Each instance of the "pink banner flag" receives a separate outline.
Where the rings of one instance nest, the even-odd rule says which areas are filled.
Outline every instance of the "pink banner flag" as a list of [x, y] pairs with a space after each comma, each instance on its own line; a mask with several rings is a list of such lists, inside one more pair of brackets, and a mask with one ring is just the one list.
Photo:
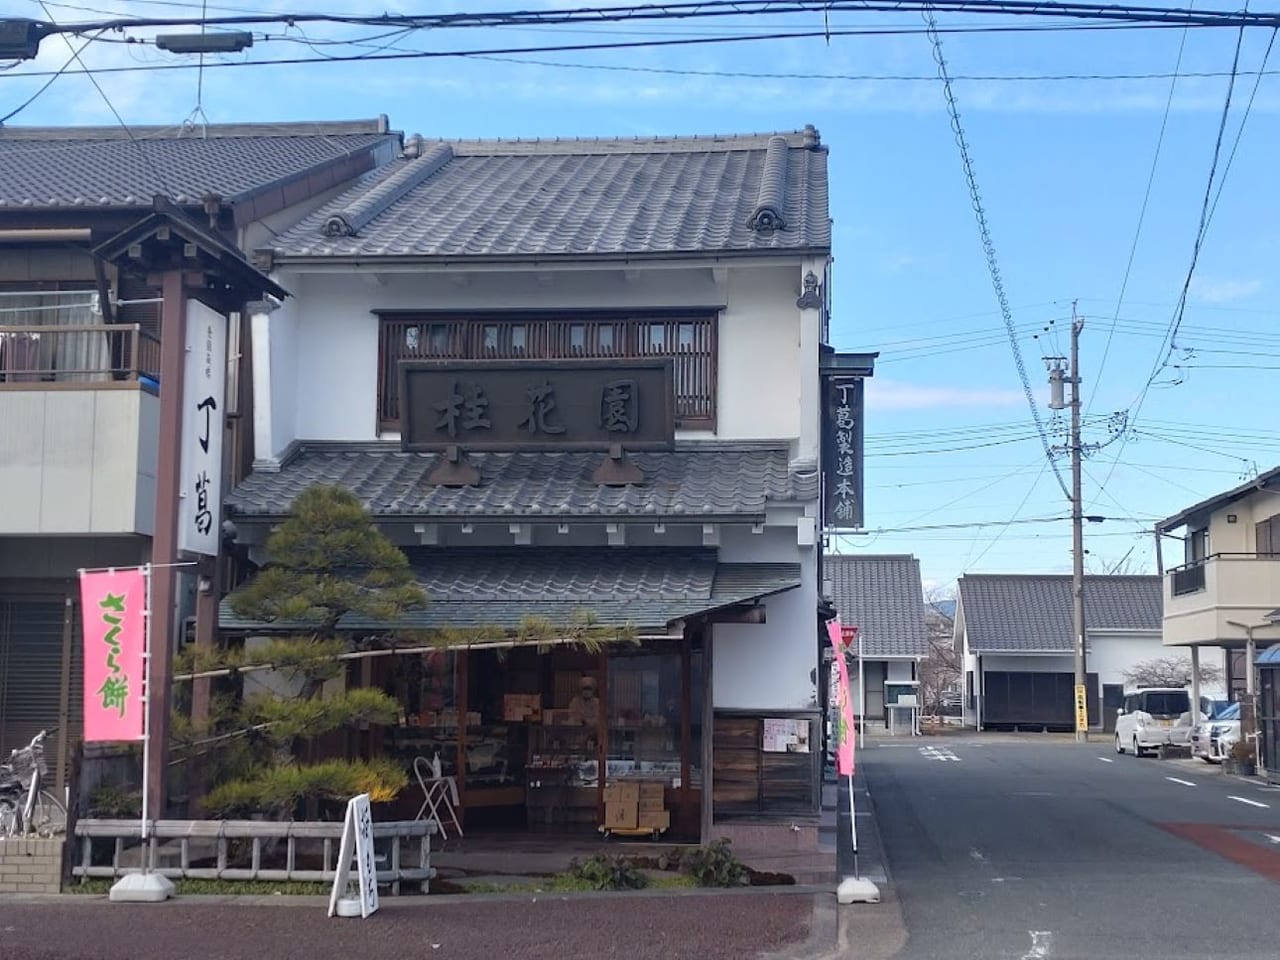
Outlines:
[[835, 723], [836, 760], [837, 773], [841, 776], [852, 776], [854, 771], [855, 732], [851, 685], [845, 656], [847, 646], [844, 639], [845, 631], [850, 631], [852, 637], [856, 637], [857, 628], [842, 628], [837, 620], [828, 624], [829, 637], [833, 647], [833, 659], [837, 672], [837, 715]]
[[146, 576], [141, 568], [81, 574], [81, 594], [84, 641], [84, 741], [139, 741], [144, 735], [145, 628]]

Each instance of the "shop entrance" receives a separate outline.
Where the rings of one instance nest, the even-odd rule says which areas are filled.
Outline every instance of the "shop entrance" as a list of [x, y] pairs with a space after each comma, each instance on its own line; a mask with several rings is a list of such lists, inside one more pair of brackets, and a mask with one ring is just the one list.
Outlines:
[[[536, 646], [434, 652], [381, 659], [369, 679], [403, 705], [399, 724], [373, 731], [371, 751], [393, 757], [410, 771], [416, 758], [438, 759], [442, 775], [456, 777], [464, 830], [594, 835], [605, 822], [605, 786], [645, 782], [646, 807], [636, 815], [669, 840], [698, 841], [700, 832], [702, 723], [704, 675], [701, 642], [694, 636], [682, 640], [619, 645], [598, 653], [567, 646], [540, 650]], [[398, 814], [412, 816], [420, 803], [415, 779], [401, 800]]]

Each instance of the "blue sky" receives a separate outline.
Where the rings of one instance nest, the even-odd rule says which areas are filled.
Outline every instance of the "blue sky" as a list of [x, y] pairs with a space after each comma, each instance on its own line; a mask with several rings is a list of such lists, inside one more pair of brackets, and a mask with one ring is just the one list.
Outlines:
[[[838, 349], [881, 351], [867, 409], [867, 526], [873, 533], [841, 539], [843, 551], [915, 553], [927, 580], [945, 585], [964, 572], [1069, 571], [1070, 529], [1068, 522], [1004, 523], [1067, 515], [1068, 505], [1042, 455], [992, 288], [927, 37], [907, 35], [777, 40], [601, 53], [566, 52], [491, 59], [458, 58], [206, 69], [201, 107], [209, 121], [319, 119], [388, 115], [395, 129], [443, 137], [614, 136], [745, 132], [817, 126], [830, 150], [835, 246], [833, 338]], [[1108, 443], [1085, 461], [1086, 511], [1111, 518], [1086, 530], [1091, 569], [1119, 562], [1154, 572], [1151, 522], [1280, 462], [1280, 426], [1267, 414], [1278, 367], [1280, 300], [1273, 263], [1280, 242], [1280, 201], [1267, 160], [1276, 155], [1280, 97], [1275, 76], [1263, 76], [1225, 181], [1222, 175], [1256, 78], [1237, 78], [1218, 170], [1222, 191], [1204, 242], [1170, 365], [1160, 370], [1157, 359], [1187, 273], [1236, 43], [1235, 31], [1191, 31], [1186, 37], [1176, 86], [1168, 79], [1004, 81], [969, 77], [1172, 73], [1184, 31], [1163, 30], [944, 35], [943, 42], [1027, 370], [1047, 426], [1054, 428], [1041, 355], [1066, 352], [1073, 300], [1086, 322], [1081, 344], [1089, 442]], [[401, 50], [454, 50], [822, 29], [821, 16], [791, 14], [742, 20], [541, 29], [441, 31], [377, 40]], [[196, 70], [100, 74], [100, 85], [127, 123], [178, 124], [194, 114], [197, 82]], [[11, 122], [15, 124], [114, 123], [101, 96], [83, 76], [63, 76]], [[403, 12], [575, 6], [569, 3], [264, 2], [209, 3], [209, 16], [247, 10]], [[382, 33], [374, 28], [307, 26], [233, 57], [229, 61], [371, 51], [322, 43]], [[61, 67], [70, 54], [60, 39], [48, 38], [38, 59], [0, 74], [0, 116], [19, 105], [45, 81], [22, 74]], [[47, 8], [60, 23], [112, 14], [195, 14], [200, 4], [75, 0]], [[96, 68], [176, 62], [147, 44], [94, 43], [83, 55]], [[831, 28], [919, 27], [918, 15], [831, 16]], [[1112, 439], [1106, 417], [1134, 404], [1156, 369], [1126, 442]], [[1244, 37], [1239, 68], [1257, 71], [1270, 37], [1260, 30]], [[1134, 238], [1166, 108], [1168, 116], [1141, 234]], [[4, 0], [5, 15], [47, 16], [36, 1]], [[1010, 25], [1011, 19], [943, 17], [942, 27]], [[1165, 562], [1178, 563], [1180, 544], [1170, 542]], [[858, 80], [851, 75], [926, 79]]]

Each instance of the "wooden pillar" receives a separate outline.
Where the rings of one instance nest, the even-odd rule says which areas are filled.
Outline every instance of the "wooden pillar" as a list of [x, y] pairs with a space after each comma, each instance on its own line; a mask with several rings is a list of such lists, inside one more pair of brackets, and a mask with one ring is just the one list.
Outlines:
[[182, 415], [187, 292], [181, 271], [168, 271], [162, 277], [159, 437], [151, 559], [153, 563], [149, 698], [150, 762], [144, 780], [152, 818], [165, 817], [167, 796], [166, 779], [169, 756], [168, 741], [175, 617], [178, 516], [181, 485]]
[[[218, 600], [220, 596], [220, 576], [222, 565], [216, 557], [202, 557], [198, 568], [199, 579], [195, 602], [196, 620], [194, 641], [198, 650], [209, 651], [216, 645], [218, 624]], [[192, 755], [186, 764], [187, 788], [189, 807], [188, 816], [198, 816], [202, 811], [202, 801], [207, 788], [204, 765], [198, 755]], [[191, 704], [191, 718], [193, 729], [198, 732], [207, 730], [211, 695], [212, 678], [202, 677], [192, 681]]]

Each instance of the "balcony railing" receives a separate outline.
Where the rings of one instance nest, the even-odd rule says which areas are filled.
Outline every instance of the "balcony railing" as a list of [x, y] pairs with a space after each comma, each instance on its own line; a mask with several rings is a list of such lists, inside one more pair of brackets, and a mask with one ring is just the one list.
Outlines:
[[0, 325], [0, 389], [30, 389], [57, 383], [78, 383], [90, 388], [97, 384], [125, 381], [158, 380], [160, 361], [160, 343], [136, 324]]
[[1180, 596], [1203, 590], [1205, 586], [1205, 571], [1204, 560], [1171, 570], [1169, 574], [1171, 579], [1171, 591], [1173, 596]]
[[1208, 564], [1212, 562], [1234, 563], [1256, 561], [1280, 561], [1280, 553], [1236, 552], [1212, 554], [1204, 558], [1169, 570], [1167, 574], [1170, 580], [1170, 591], [1172, 596], [1176, 597], [1198, 592], [1206, 589], [1206, 572]]

